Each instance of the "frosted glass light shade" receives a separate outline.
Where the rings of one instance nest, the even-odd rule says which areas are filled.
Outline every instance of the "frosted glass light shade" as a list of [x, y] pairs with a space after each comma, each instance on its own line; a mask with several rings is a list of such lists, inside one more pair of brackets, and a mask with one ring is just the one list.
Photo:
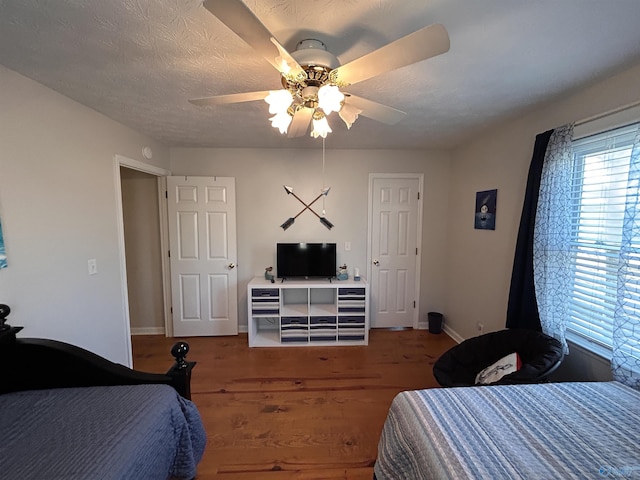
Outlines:
[[340, 111], [344, 98], [344, 94], [340, 91], [338, 87], [334, 85], [323, 85], [318, 92], [318, 105], [324, 112], [326, 116], [335, 111]]
[[283, 90], [270, 91], [269, 95], [265, 98], [265, 102], [269, 103], [269, 113], [274, 114], [278, 114], [284, 112], [286, 113], [287, 108], [290, 106], [293, 100], [292, 94], [287, 90], [281, 89]]
[[352, 105], [345, 103], [339, 113], [340, 117], [344, 122], [349, 130], [352, 125], [357, 119], [359, 114], [362, 113], [362, 110], [357, 108]]
[[326, 139], [327, 134], [332, 132], [327, 120], [324, 116], [319, 119], [313, 119], [313, 129], [311, 132], [311, 136], [315, 138], [321, 137]]
[[287, 113], [286, 109], [285, 111], [277, 113], [275, 116], [270, 118], [271, 123], [274, 128], [278, 128], [281, 134], [287, 133], [289, 125], [291, 124], [293, 117]]

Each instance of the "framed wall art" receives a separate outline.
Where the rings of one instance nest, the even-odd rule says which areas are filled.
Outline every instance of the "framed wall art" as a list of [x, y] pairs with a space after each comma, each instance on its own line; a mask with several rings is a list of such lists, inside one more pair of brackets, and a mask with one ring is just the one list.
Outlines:
[[496, 220], [497, 189], [482, 191], [476, 193], [475, 217], [474, 224], [474, 229], [495, 230]]

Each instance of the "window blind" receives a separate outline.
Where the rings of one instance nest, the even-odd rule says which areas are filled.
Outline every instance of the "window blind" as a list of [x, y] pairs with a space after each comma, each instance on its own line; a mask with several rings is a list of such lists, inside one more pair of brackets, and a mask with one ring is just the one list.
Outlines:
[[620, 256], [631, 151], [638, 124], [637, 124], [573, 141], [574, 163], [571, 190], [571, 212], [572, 216], [570, 253], [573, 272], [573, 280], [569, 297], [567, 329], [587, 340], [608, 348], [612, 346], [613, 320], [618, 298]]

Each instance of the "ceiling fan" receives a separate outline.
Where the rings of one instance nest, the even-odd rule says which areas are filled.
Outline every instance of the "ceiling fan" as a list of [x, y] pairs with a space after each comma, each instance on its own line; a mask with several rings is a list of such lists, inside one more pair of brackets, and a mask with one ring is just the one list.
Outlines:
[[450, 45], [448, 34], [444, 26], [437, 24], [427, 26], [348, 63], [341, 65], [338, 59], [328, 51], [324, 43], [316, 39], [302, 39], [294, 52], [289, 53], [241, 0], [204, 0], [203, 6], [268, 61], [280, 73], [283, 89], [276, 91], [259, 91], [190, 99], [191, 104], [206, 106], [264, 100], [269, 104], [269, 112], [274, 115], [270, 120], [273, 126], [289, 137], [303, 136], [308, 130], [309, 125], [314, 124], [310, 135], [324, 137], [332, 131], [325, 117], [336, 111], [349, 128], [360, 115], [391, 125], [400, 121], [406, 114], [394, 108], [341, 91], [343, 88], [379, 75], [448, 52]]

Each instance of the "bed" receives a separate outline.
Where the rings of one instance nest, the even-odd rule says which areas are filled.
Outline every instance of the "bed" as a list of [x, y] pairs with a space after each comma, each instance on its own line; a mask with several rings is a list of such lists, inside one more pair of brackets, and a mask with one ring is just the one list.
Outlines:
[[393, 400], [380, 438], [374, 476], [378, 480], [397, 479], [531, 479], [640, 478], [640, 392], [617, 382], [584, 382], [447, 388], [401, 392]]
[[190, 400], [190, 375], [195, 362], [186, 361], [187, 344], [179, 341], [172, 350], [177, 361], [166, 374], [153, 374], [136, 371], [114, 363], [78, 347], [54, 340], [19, 338], [15, 336], [22, 328], [9, 326], [0, 321], [0, 468], [2, 478], [86, 480], [95, 479], [132, 480], [193, 479], [206, 444], [206, 434], [197, 408]]

